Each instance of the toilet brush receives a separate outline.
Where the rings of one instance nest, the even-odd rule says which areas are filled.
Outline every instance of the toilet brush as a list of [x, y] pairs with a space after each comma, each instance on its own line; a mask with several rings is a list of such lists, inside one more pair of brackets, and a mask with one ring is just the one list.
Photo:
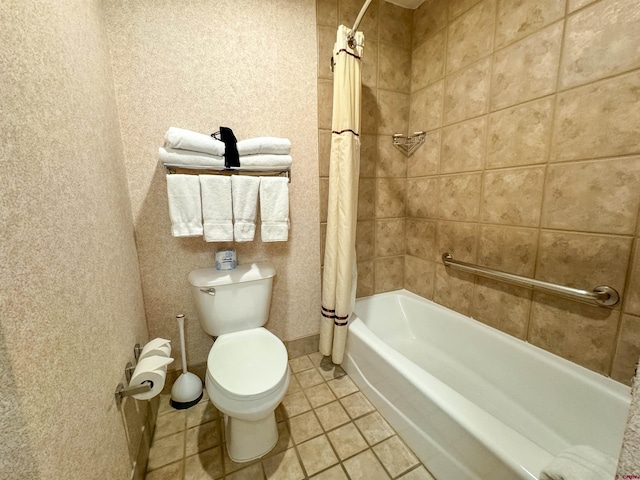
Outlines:
[[178, 323], [180, 334], [182, 363], [183, 373], [177, 378], [172, 387], [170, 405], [176, 409], [187, 409], [197, 404], [201, 399], [203, 395], [202, 380], [196, 375], [187, 371], [186, 353], [184, 331], [184, 315], [180, 314], [175, 317]]

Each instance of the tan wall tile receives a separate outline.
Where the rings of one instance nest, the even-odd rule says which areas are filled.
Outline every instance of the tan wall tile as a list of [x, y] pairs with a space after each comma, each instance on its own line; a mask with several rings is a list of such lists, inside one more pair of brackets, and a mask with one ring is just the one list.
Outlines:
[[431, 260], [437, 257], [436, 244], [436, 222], [427, 220], [409, 218], [406, 224], [406, 254], [421, 258], [427, 260]]
[[573, 12], [580, 8], [582, 8], [597, 0], [568, 0], [569, 5], [568, 6], [568, 10], [569, 12]]
[[318, 145], [319, 167], [319, 175], [322, 177], [328, 177], [329, 175], [330, 152], [331, 148], [331, 130], [319, 130], [318, 135]]
[[377, 177], [400, 177], [405, 178], [407, 171], [407, 157], [397, 148], [393, 146], [392, 136], [387, 135], [381, 135], [377, 137], [378, 158], [377, 169]]
[[633, 0], [605, 0], [589, 7], [571, 16], [567, 20], [562, 63], [560, 71], [560, 86], [564, 88], [582, 84], [608, 76], [628, 71], [640, 66], [640, 36], [637, 32], [640, 28], [640, 3]]
[[379, 113], [377, 134], [383, 134], [392, 135], [396, 133], [406, 133], [408, 128], [410, 99], [410, 96], [407, 94], [382, 90], [378, 90], [378, 103]]
[[375, 256], [375, 246], [376, 242], [375, 227], [375, 220], [365, 220], [363, 221], [358, 221], [356, 231], [356, 254], [358, 262], [365, 260], [373, 259]]
[[534, 293], [532, 307], [528, 342], [595, 371], [607, 375], [615, 346], [615, 338], [620, 315], [619, 311], [592, 306], [546, 294]]
[[479, 215], [480, 195], [482, 174], [478, 173], [444, 176], [439, 177], [439, 187], [438, 185], [439, 199], [438, 203], [439, 211], [439, 218], [451, 220], [470, 221], [477, 220]]
[[331, 130], [332, 122], [333, 96], [333, 82], [325, 79], [318, 79], [318, 128], [322, 129]]
[[484, 225], [480, 229], [480, 238], [478, 244], [478, 263], [491, 268], [524, 276], [533, 276], [534, 272], [538, 239], [538, 229]]
[[377, 134], [378, 132], [379, 106], [378, 108], [378, 91], [369, 87], [362, 86], [361, 119], [361, 132], [369, 134]]
[[376, 176], [376, 172], [378, 159], [378, 139], [377, 135], [363, 134], [360, 137], [361, 146], [360, 149], [360, 178], [372, 178]]
[[320, 222], [327, 222], [328, 204], [328, 200], [329, 182], [328, 178], [321, 178], [319, 183], [320, 203]]
[[407, 179], [407, 216], [410, 217], [436, 219], [438, 214], [438, 181], [436, 177], [428, 177], [430, 178]]
[[440, 162], [441, 130], [427, 132], [424, 143], [419, 147], [407, 161], [407, 175], [409, 178], [414, 177], [418, 177], [437, 174]]
[[640, 151], [640, 96], [637, 92], [640, 88], [640, 70], [632, 73], [578, 88], [559, 94], [554, 124], [554, 133], [552, 143], [551, 160], [556, 161], [611, 156], [635, 153]]
[[444, 124], [448, 124], [460, 121], [487, 113], [487, 103], [489, 92], [491, 65], [490, 58], [486, 58], [467, 68], [447, 77], [446, 82], [444, 100]]
[[411, 91], [413, 92], [431, 84], [432, 83], [443, 78], [444, 72], [445, 44], [445, 29], [430, 37], [413, 49], [412, 58]]
[[631, 238], [622, 237], [550, 231], [541, 231], [535, 278], [542, 280], [582, 289], [589, 289], [601, 285], [609, 285], [620, 292], [624, 292], [625, 277], [629, 260], [631, 247]]
[[376, 218], [400, 217], [404, 217], [405, 213], [405, 204], [406, 182], [404, 178], [400, 179], [392, 178], [382, 178], [376, 180]]
[[[410, 107], [410, 132], [421, 131], [429, 131], [438, 128], [442, 125], [442, 108], [444, 96], [444, 81], [440, 81], [411, 94]], [[404, 132], [395, 132], [399, 134]]]
[[375, 293], [379, 293], [401, 289], [403, 288], [404, 278], [404, 256], [400, 256], [394, 257], [379, 258], [375, 260]]
[[544, 166], [522, 168], [490, 171], [485, 171], [483, 182], [481, 220], [487, 222], [526, 226], [539, 226], [545, 171]]
[[494, 58], [491, 99], [491, 107], [492, 111], [546, 95], [554, 92], [556, 83], [563, 26], [563, 22], [558, 22], [496, 53]]
[[620, 332], [611, 375], [613, 379], [631, 386], [635, 370], [638, 363], [638, 358], [640, 358], [640, 317], [629, 315], [622, 315]]
[[577, 163], [550, 165], [547, 173], [542, 225], [545, 228], [554, 228], [592, 232], [624, 234], [634, 234], [640, 201], [640, 157], [625, 157], [621, 158]]
[[474, 283], [474, 276], [466, 273], [447, 268], [441, 263], [435, 265], [435, 280], [433, 300], [440, 304], [464, 315], [469, 315], [473, 297]]
[[442, 129], [442, 141], [440, 163], [440, 173], [448, 173], [473, 171], [482, 169], [484, 163], [487, 117], [483, 116], [475, 119], [453, 125]]
[[448, 0], [427, 0], [415, 10], [413, 16], [413, 34], [412, 36], [414, 45], [420, 43], [423, 39], [445, 27], [447, 20], [447, 4]]
[[411, 69], [411, 51], [410, 49], [379, 43], [378, 70], [378, 88], [406, 93], [410, 93]]
[[442, 256], [445, 252], [453, 255], [454, 259], [471, 263], [476, 263], [477, 257], [477, 246], [479, 234], [479, 228], [477, 224], [460, 222], [455, 222], [437, 221], [437, 249], [433, 259], [437, 264], [442, 264]]
[[338, 0], [316, 0], [316, 17], [318, 25], [324, 25], [334, 27], [334, 28], [338, 26]]
[[326, 236], [327, 224], [325, 223], [321, 223], [320, 226], [320, 257], [321, 265], [324, 265], [324, 258], [326, 242]]
[[626, 297], [623, 301], [624, 305], [624, 310], [625, 312], [640, 316], [640, 242], [637, 238], [635, 241], [635, 251], [633, 261], [631, 265], [629, 280]]
[[531, 304], [532, 291], [529, 289], [486, 278], [477, 277], [471, 314], [473, 318], [522, 340], [526, 340]]
[[563, 17], [565, 12], [565, 0], [527, 0], [516, 2], [509, 0], [498, 0], [498, 7], [496, 33], [496, 49], [528, 35], [553, 22]]
[[379, 16], [382, 20], [379, 25], [379, 40], [383, 42], [404, 48], [411, 48], [411, 36], [409, 33], [412, 23], [413, 11], [385, 1], [380, 2], [380, 9]]
[[[378, 89], [378, 42], [366, 40], [366, 44], [363, 48], [363, 52], [361, 68], [361, 80], [363, 87], [366, 87], [374, 89]], [[323, 62], [327, 59], [319, 58], [319, 62]]]
[[391, 219], [377, 220], [375, 230], [375, 253], [376, 257], [400, 255], [404, 255], [405, 251], [405, 218]]
[[333, 79], [333, 74], [331, 70], [331, 64], [330, 60], [333, 54], [333, 49], [336, 38], [336, 28], [333, 26], [317, 26], [318, 46], [318, 77], [331, 80]]
[[448, 4], [449, 6], [449, 21], [453, 20], [468, 10], [480, 1], [478, 0], [449, 0]]
[[360, 298], [372, 295], [374, 294], [374, 260], [357, 262], [357, 270], [358, 274], [356, 292], [356, 297]]
[[[379, 0], [373, 0], [362, 19], [360, 24], [358, 30], [363, 32], [366, 38], [378, 39], [378, 33], [379, 5]], [[339, 0], [339, 22], [351, 28], [353, 25], [362, 7], [362, 2], [359, 0]]]
[[435, 279], [435, 264], [430, 261], [408, 255], [406, 255], [404, 272], [405, 276], [404, 281], [404, 288], [424, 298], [432, 299]]
[[358, 220], [372, 219], [375, 218], [375, 213], [376, 183], [375, 179], [359, 179], [358, 198], [358, 209], [357, 216]]
[[452, 73], [482, 58], [491, 53], [493, 46], [493, 35], [495, 16], [496, 0], [484, 0], [449, 24], [447, 44], [447, 73]]
[[554, 98], [548, 97], [511, 108], [492, 113], [489, 118], [486, 164], [487, 168], [495, 168], [543, 163], [547, 161], [550, 145]]

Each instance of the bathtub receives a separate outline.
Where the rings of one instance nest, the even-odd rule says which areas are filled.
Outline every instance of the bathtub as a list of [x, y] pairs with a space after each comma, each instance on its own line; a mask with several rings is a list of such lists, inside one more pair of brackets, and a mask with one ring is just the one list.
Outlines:
[[542, 468], [558, 453], [571, 445], [590, 445], [617, 459], [620, 451], [630, 400], [630, 388], [497, 330], [401, 289], [357, 300], [354, 317], [350, 323], [344, 363], [345, 370], [438, 480], [496, 480], [537, 479]]

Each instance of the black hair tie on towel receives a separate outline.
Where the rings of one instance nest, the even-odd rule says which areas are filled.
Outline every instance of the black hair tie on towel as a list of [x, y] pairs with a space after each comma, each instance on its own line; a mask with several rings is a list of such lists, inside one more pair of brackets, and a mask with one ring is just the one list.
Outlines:
[[[237, 148], [237, 140], [231, 128], [221, 126], [219, 132], [220, 136], [220, 140], [225, 144], [225, 168], [240, 167], [239, 155]], [[213, 133], [212, 136], [216, 136]]]

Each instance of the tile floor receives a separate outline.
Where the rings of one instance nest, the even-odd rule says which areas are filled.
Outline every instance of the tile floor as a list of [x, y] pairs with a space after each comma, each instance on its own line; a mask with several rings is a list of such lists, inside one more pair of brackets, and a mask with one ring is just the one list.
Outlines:
[[391, 479], [414, 480], [435, 480], [340, 367], [336, 367], [318, 353], [290, 360], [291, 381], [286, 397], [276, 411], [279, 433], [279, 441], [275, 448], [260, 460], [239, 464], [229, 458], [224, 445], [222, 416], [206, 397], [197, 405], [187, 410], [174, 410], [169, 404], [169, 396], [162, 396], [147, 468], [146, 480], [265, 480], [301, 480], [305, 479], [326, 480], [381, 480]]

